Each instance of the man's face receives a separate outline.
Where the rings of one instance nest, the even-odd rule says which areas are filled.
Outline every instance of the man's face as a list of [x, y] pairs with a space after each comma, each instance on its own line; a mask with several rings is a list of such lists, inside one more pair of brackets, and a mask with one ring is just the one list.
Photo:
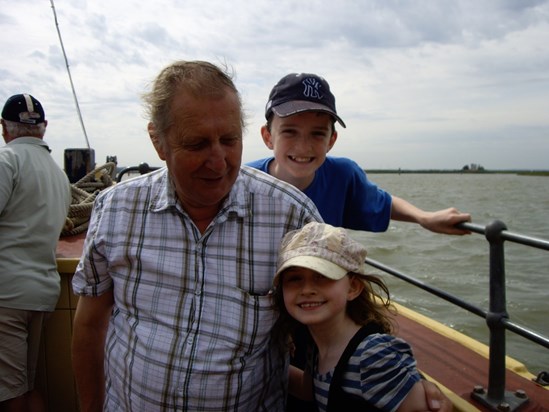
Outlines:
[[216, 212], [231, 189], [238, 175], [241, 163], [242, 149], [242, 132], [240, 107], [238, 97], [229, 88], [223, 97], [213, 98], [208, 96], [196, 98], [184, 90], [179, 91], [174, 98], [171, 109], [173, 123], [163, 141], [150, 134], [160, 158], [166, 161], [167, 167], [174, 183], [179, 200], [186, 211], [209, 209]]
[[316, 171], [324, 162], [327, 154], [337, 139], [337, 134], [334, 130], [332, 117], [328, 113], [308, 111], [282, 118], [275, 115], [272, 121], [270, 133], [263, 131], [263, 137], [267, 146], [273, 150], [277, 168], [275, 176], [292, 183], [301, 180], [312, 180]]

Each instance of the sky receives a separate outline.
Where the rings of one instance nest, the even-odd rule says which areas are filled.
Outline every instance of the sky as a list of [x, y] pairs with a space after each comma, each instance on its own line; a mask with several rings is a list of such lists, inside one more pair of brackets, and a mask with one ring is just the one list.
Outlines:
[[[176, 60], [205, 60], [230, 68], [243, 100], [247, 123], [244, 139], [243, 162], [272, 155], [259, 136], [264, 121], [264, 107], [271, 89], [282, 76], [295, 72], [316, 73], [326, 79], [336, 97], [337, 111], [348, 127], [338, 129], [339, 137], [330, 155], [352, 158], [365, 169], [458, 169], [475, 163], [489, 170], [516, 169], [549, 170], [549, 1], [537, 0], [362, 0], [292, 0], [152, 0], [0, 0], [1, 63], [0, 68], [0, 105], [13, 94], [30, 93], [43, 103], [48, 121], [46, 139], [57, 162], [64, 168], [64, 149], [93, 147], [96, 163], [101, 166], [108, 156], [116, 156], [119, 166], [136, 166], [144, 161], [153, 166], [163, 165], [153, 148], [146, 130], [147, 121], [141, 97], [160, 70]], [[69, 70], [76, 96], [72, 92]]]

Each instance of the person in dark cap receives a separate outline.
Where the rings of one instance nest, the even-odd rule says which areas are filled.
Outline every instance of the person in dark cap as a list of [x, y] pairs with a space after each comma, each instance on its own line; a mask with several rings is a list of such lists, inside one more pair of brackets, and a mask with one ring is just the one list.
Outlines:
[[0, 285], [0, 383], [0, 411], [30, 411], [41, 407], [41, 397], [34, 389], [34, 380], [43, 325], [48, 313], [54, 310], [60, 294], [60, 278], [57, 270], [55, 254], [57, 242], [66, 219], [71, 200], [70, 184], [66, 175], [51, 157], [49, 148], [43, 139], [47, 124], [43, 107], [37, 99], [29, 94], [17, 94], [7, 99], [1, 114], [2, 135], [7, 145], [0, 148]]
[[405, 200], [392, 195], [381, 189], [368, 179], [363, 169], [355, 162], [347, 158], [326, 156], [337, 141], [338, 135], [335, 125], [346, 126], [341, 117], [337, 114], [335, 98], [327, 81], [319, 75], [308, 73], [292, 73], [283, 77], [272, 89], [265, 110], [266, 123], [261, 129], [261, 135], [266, 146], [272, 151], [274, 156], [246, 163], [252, 166], [290, 183], [300, 189], [313, 200], [326, 223], [350, 229], [377, 232], [386, 231], [391, 219], [419, 224], [423, 227], [437, 233], [463, 235], [471, 232], [455, 227], [457, 223], [470, 221], [471, 215], [452, 208], [431, 212], [419, 209]]

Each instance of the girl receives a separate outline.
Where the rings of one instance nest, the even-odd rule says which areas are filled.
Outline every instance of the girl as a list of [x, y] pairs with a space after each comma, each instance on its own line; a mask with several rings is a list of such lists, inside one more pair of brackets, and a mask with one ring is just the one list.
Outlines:
[[[322, 223], [313, 222], [296, 231], [289, 232], [282, 240], [275, 279], [274, 302], [280, 315], [274, 329], [275, 338], [287, 350], [291, 350], [289, 339], [299, 325], [306, 325], [312, 341], [309, 348], [307, 366], [304, 373], [295, 367], [290, 367], [290, 394], [303, 399], [314, 399], [320, 411], [346, 410], [419, 411], [428, 411], [425, 393], [411, 348], [404, 340], [390, 335], [392, 328], [390, 320], [391, 308], [388, 289], [380, 278], [365, 273], [366, 249], [359, 243], [350, 238], [345, 230]], [[375, 291], [374, 285], [380, 289], [381, 294]]]

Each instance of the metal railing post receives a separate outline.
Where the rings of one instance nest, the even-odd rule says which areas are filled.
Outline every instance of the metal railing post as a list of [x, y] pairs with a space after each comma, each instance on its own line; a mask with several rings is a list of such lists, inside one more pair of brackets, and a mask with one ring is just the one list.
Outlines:
[[[505, 224], [497, 220], [486, 226], [465, 222], [460, 223], [455, 226], [475, 233], [483, 234], [489, 243], [490, 285], [489, 295], [490, 299], [488, 312], [456, 296], [427, 284], [420, 280], [367, 257], [365, 263], [384, 272], [396, 277], [485, 319], [490, 331], [488, 386], [488, 391], [482, 384], [475, 385], [471, 394], [472, 398], [476, 400], [491, 410], [510, 412], [516, 411], [529, 401], [527, 393], [519, 387], [513, 392], [505, 391], [506, 357], [505, 331], [508, 330], [531, 341], [549, 349], [549, 338], [515, 323], [510, 320], [506, 308], [506, 294], [503, 240], [514, 243], [549, 251], [549, 241], [508, 231]], [[542, 371], [535, 380], [539, 384], [545, 386], [549, 385], [547, 381], [548, 372]]]
[[502, 222], [497, 220], [486, 226], [486, 238], [490, 244], [489, 263], [489, 299], [489, 311], [486, 319], [490, 332], [489, 346], [490, 350], [489, 367], [488, 398], [498, 401], [504, 400], [505, 384], [505, 362], [506, 346], [505, 329], [502, 322], [503, 318], [508, 318], [506, 306], [505, 270], [504, 249], [504, 240], [501, 236], [502, 231], [507, 229], [506, 225]]
[[504, 251], [504, 238], [502, 234], [507, 228], [503, 222], [496, 220], [486, 226], [485, 236], [489, 243], [489, 310], [486, 315], [486, 321], [490, 331], [489, 346], [489, 375], [487, 392], [480, 386], [476, 386], [472, 393], [472, 397], [491, 409], [499, 411], [515, 411], [529, 400], [526, 394], [521, 392], [515, 393], [505, 391], [505, 379], [506, 369], [505, 358], [506, 354], [505, 323], [508, 319], [506, 307], [505, 266]]

